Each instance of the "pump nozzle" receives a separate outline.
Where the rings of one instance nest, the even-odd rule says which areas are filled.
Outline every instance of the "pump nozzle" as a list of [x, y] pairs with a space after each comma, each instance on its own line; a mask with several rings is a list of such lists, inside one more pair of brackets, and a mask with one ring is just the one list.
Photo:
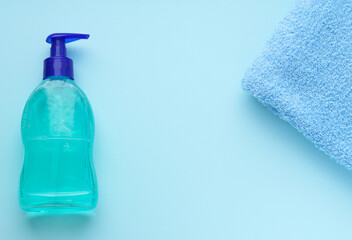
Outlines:
[[56, 33], [48, 36], [46, 40], [47, 43], [51, 43], [50, 57], [44, 60], [44, 70], [43, 79], [52, 76], [65, 76], [71, 78], [73, 81], [73, 63], [71, 59], [66, 57], [66, 48], [65, 44], [82, 39], [89, 39], [89, 34], [62, 33]]

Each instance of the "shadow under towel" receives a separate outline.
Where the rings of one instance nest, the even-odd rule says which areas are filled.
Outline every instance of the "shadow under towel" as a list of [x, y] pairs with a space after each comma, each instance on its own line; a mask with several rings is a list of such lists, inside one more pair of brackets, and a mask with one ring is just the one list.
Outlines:
[[295, 7], [280, 24], [273, 36], [268, 42], [264, 50], [256, 60], [253, 65], [247, 72], [242, 82], [243, 88], [248, 91], [262, 103], [283, 119], [287, 121], [301, 132], [319, 148], [348, 168], [352, 169], [352, 0], [299, 0]]

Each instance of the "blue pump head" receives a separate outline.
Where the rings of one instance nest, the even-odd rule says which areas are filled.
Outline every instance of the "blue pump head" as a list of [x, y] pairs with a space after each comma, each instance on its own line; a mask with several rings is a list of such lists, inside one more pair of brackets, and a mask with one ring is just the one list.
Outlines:
[[43, 79], [53, 76], [65, 76], [73, 80], [73, 64], [72, 59], [66, 57], [66, 48], [65, 44], [82, 39], [89, 39], [89, 34], [62, 33], [56, 33], [48, 36], [46, 40], [47, 43], [51, 44], [50, 57], [44, 60], [44, 66]]

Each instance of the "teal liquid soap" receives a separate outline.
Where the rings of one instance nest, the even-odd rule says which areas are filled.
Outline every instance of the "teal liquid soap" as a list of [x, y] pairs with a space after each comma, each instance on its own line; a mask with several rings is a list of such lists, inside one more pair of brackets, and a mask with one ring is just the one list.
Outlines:
[[92, 150], [94, 130], [93, 114], [88, 100], [84, 94], [75, 84], [72, 80], [62, 77], [53, 77], [43, 81], [30, 97], [25, 107], [22, 119], [22, 136], [24, 147], [24, 160], [20, 182], [20, 202], [22, 209], [29, 211], [65, 211], [88, 210], [92, 209], [96, 206], [97, 198], [97, 189], [95, 173], [92, 158]]
[[20, 179], [19, 198], [21, 208], [26, 211], [41, 212], [68, 212], [90, 210], [96, 207], [97, 199], [97, 185], [95, 171], [92, 158], [92, 151], [94, 135], [94, 122], [92, 110], [88, 100], [83, 92], [72, 79], [66, 76], [49, 76], [36, 88], [29, 98], [24, 108], [21, 125], [22, 140], [24, 147], [24, 160]]

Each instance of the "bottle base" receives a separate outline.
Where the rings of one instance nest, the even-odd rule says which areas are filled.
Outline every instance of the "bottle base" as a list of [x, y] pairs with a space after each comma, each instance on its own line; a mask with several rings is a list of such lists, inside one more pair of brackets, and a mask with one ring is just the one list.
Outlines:
[[39, 193], [30, 193], [20, 194], [20, 203], [21, 207], [24, 211], [33, 212], [67, 212], [88, 211], [94, 209], [96, 205], [97, 200], [93, 193], [94, 192], [77, 192], [73, 193], [71, 192], [69, 193]]
[[36, 206], [22, 207], [21, 206], [22, 210], [29, 212], [36, 212], [55, 213], [71, 212], [86, 211], [94, 210], [95, 206], [75, 206], [57, 205], [43, 205], [39, 206]]

